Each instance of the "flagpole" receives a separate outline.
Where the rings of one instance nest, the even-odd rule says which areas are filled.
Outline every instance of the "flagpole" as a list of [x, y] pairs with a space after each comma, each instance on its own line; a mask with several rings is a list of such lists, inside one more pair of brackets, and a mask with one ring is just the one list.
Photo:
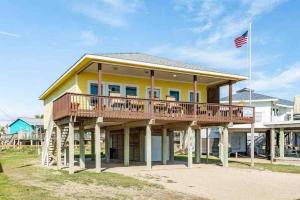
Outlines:
[[252, 103], [252, 19], [250, 19], [249, 24], [249, 43], [248, 47], [249, 57], [249, 91], [250, 89], [249, 94], [249, 104], [251, 107]]
[[[250, 19], [249, 24], [249, 103], [251, 107], [252, 105], [252, 19]], [[250, 127], [251, 137], [251, 167], [254, 167], [254, 161], [255, 151], [254, 153], [255, 145], [254, 132], [255, 127], [254, 123], [251, 123], [251, 129]], [[253, 117], [255, 117], [255, 113], [254, 112], [252, 113]]]

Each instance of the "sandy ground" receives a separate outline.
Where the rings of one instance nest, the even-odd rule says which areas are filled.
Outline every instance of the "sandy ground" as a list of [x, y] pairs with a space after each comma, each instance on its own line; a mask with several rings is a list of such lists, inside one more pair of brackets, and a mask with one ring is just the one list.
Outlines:
[[228, 199], [232, 200], [237, 199], [239, 200], [244, 199], [296, 199], [300, 198], [300, 175], [298, 174], [279, 173], [275, 172], [236, 168], [224, 168], [219, 166], [213, 165], [198, 164], [189, 169], [184, 164], [176, 164], [164, 166], [160, 165], [154, 166], [151, 171], [145, 169], [145, 166], [137, 166], [123, 167], [111, 164], [106, 170], [112, 172], [119, 173], [161, 184], [168, 189], [210, 199]]

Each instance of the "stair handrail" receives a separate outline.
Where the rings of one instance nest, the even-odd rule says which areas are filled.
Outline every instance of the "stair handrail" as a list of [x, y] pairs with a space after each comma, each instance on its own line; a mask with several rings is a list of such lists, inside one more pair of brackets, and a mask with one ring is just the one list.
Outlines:
[[51, 136], [53, 132], [53, 127], [54, 123], [53, 121], [53, 117], [52, 113], [51, 113], [48, 123], [48, 128], [47, 128], [44, 140], [44, 142], [42, 154], [42, 165], [44, 165], [46, 163], [47, 166], [49, 166], [49, 148]]

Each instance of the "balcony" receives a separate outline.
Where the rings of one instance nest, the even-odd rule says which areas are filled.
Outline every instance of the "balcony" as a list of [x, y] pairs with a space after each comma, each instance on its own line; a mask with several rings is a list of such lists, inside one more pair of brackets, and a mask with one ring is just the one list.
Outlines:
[[150, 119], [174, 121], [197, 121], [200, 123], [227, 123], [231, 122], [236, 123], [253, 123], [254, 121], [253, 113], [255, 113], [253, 107], [221, 104], [209, 103], [197, 103], [177, 101], [172, 101], [153, 99], [130, 98], [107, 96], [97, 96], [84, 94], [66, 93], [65, 94], [53, 102], [53, 115], [54, 121], [68, 117], [76, 117], [89, 118], [102, 117], [105, 119], [130, 119], [134, 120], [141, 119]]

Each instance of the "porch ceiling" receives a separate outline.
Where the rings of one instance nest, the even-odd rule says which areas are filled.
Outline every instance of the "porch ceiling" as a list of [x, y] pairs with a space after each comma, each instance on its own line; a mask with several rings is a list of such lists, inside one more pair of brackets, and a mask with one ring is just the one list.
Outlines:
[[[102, 64], [102, 67], [103, 73], [118, 75], [132, 77], [149, 78], [150, 74], [150, 70], [131, 67], [129, 67], [118, 65], [106, 64]], [[178, 73], [174, 73], [162, 71], [155, 71], [155, 79], [159, 80], [163, 80], [175, 82], [183, 82], [192, 83], [193, 81], [193, 76], [188, 74]], [[205, 85], [216, 85], [220, 84], [227, 83], [230, 79], [208, 76], [199, 76], [198, 74], [198, 82]], [[97, 73], [98, 69], [98, 63], [93, 63], [83, 70], [83, 72], [86, 72]]]

